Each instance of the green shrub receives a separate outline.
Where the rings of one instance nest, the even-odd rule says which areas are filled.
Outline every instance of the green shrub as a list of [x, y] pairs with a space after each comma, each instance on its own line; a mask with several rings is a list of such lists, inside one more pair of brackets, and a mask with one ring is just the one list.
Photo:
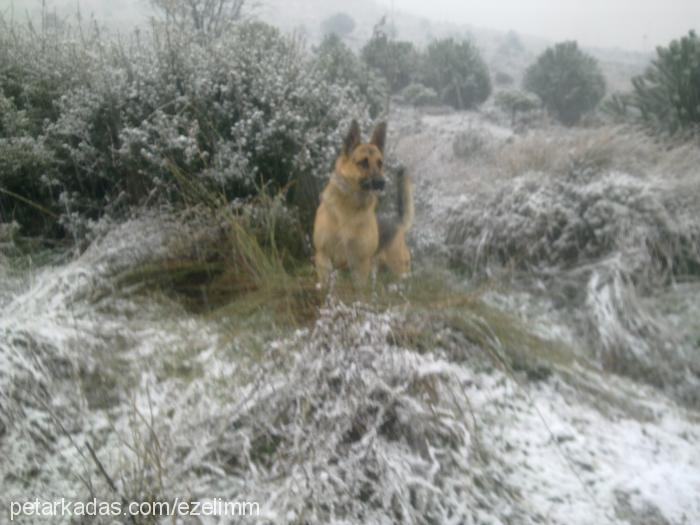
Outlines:
[[380, 73], [387, 81], [392, 93], [396, 93], [411, 83], [416, 77], [418, 73], [417, 66], [420, 56], [411, 42], [391, 40], [381, 25], [375, 29], [373, 36], [362, 49], [361, 55], [366, 64]]
[[516, 119], [518, 113], [526, 113], [539, 108], [540, 102], [538, 98], [533, 95], [517, 90], [506, 90], [497, 92], [494, 103], [511, 117], [511, 126], [515, 125]]
[[557, 44], [545, 50], [533, 64], [525, 71], [524, 88], [538, 95], [549, 112], [565, 125], [575, 125], [583, 114], [594, 109], [605, 95], [605, 81], [596, 60], [579, 49], [576, 42], [571, 41]]
[[657, 47], [657, 57], [647, 69], [645, 73], [632, 79], [634, 90], [631, 96], [630, 104], [638, 111], [641, 122], [656, 133], [667, 133], [672, 135], [682, 131], [697, 132], [700, 128], [700, 39], [693, 30], [688, 35], [671, 42], [668, 47]]
[[633, 98], [630, 93], [614, 93], [601, 104], [601, 110], [603, 114], [608, 116], [614, 123], [622, 123], [630, 121], [634, 118]]
[[458, 42], [451, 38], [432, 42], [428, 47], [423, 64], [422, 80], [424, 84], [434, 89], [438, 94], [442, 102], [458, 109], [467, 109], [477, 107], [487, 99], [491, 92], [491, 83], [487, 66], [482, 59], [478, 50], [473, 44], [467, 41]]
[[341, 38], [335, 34], [329, 34], [324, 38], [319, 46], [314, 50], [314, 64], [317, 70], [325, 81], [338, 85], [344, 85], [354, 90], [360, 99], [365, 99], [369, 105], [370, 116], [375, 117], [379, 115], [383, 109], [386, 101], [388, 87], [386, 82], [382, 77], [360, 60], [350, 48], [342, 42]]
[[496, 71], [494, 75], [494, 84], [504, 86], [509, 86], [513, 85], [515, 81], [513, 77], [509, 74], [502, 71]]

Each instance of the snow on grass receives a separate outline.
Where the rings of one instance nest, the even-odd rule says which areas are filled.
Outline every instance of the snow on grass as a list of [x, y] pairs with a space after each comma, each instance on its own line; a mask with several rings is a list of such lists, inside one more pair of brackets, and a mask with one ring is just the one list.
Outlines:
[[[535, 332], [560, 339], [609, 370], [665, 388], [689, 406], [697, 406], [699, 382], [696, 332], [690, 319], [674, 329], [659, 313], [654, 298], [667, 293], [685, 301], [674, 281], [696, 281], [700, 258], [700, 232], [697, 170], [681, 159], [697, 155], [683, 145], [667, 152], [640, 134], [620, 128], [581, 129], [545, 128], [507, 138], [507, 130], [493, 130], [484, 115], [472, 112], [443, 115], [428, 115], [404, 108], [396, 112], [400, 123], [396, 156], [403, 159], [415, 181], [418, 218], [412, 236], [418, 259], [447, 260], [472, 279], [493, 279], [506, 288], [490, 297], [526, 320], [538, 323]], [[464, 132], [481, 138], [465, 142], [482, 146], [461, 157], [455, 143]]]
[[157, 349], [171, 354], [183, 346], [197, 348], [190, 335], [207, 342], [209, 336], [206, 325], [190, 319], [163, 319], [166, 314], [174, 318], [178, 311], [165, 310], [155, 302], [138, 302], [120, 296], [112, 277], [132, 265], [147, 260], [158, 260], [173, 252], [173, 239], [183, 240], [183, 225], [148, 217], [115, 228], [74, 261], [62, 266], [45, 268], [30, 275], [19, 292], [6, 305], [0, 318], [0, 454], [13, 460], [0, 462], [0, 477], [5, 487], [4, 496], [23, 499], [29, 495], [78, 496], [85, 490], [79, 473], [92, 470], [85, 448], [80, 454], [74, 445], [91, 439], [92, 419], [104, 420], [105, 411], [128, 400], [128, 386], [139, 371], [130, 369], [129, 352], [144, 360]]
[[210, 380], [199, 381], [195, 396], [173, 392], [169, 405], [176, 411], [171, 420], [192, 423], [172, 431], [179, 441], [178, 448], [189, 451], [183, 461], [172, 462], [171, 480], [181, 480], [177, 489], [196, 487], [191, 497], [199, 498], [215, 493], [228, 497], [259, 500], [266, 516], [275, 523], [332, 522], [357, 523], [475, 523], [485, 519], [501, 524], [513, 519], [525, 524], [531, 522], [518, 508], [514, 488], [505, 485], [497, 461], [487, 462], [488, 449], [481, 449], [461, 383], [470, 380], [471, 373], [431, 354], [422, 355], [390, 343], [393, 331], [403, 323], [400, 312], [378, 312], [366, 306], [334, 304], [323, 310], [313, 329], [300, 330], [289, 338], [270, 343], [260, 362], [246, 364], [248, 380], [230, 385], [228, 396], [215, 397], [204, 394]]
[[[496, 278], [495, 288], [483, 297], [497, 308], [513, 312], [538, 336], [559, 342], [591, 363], [657, 386], [661, 385], [687, 407], [697, 407], [698, 375], [697, 275], [699, 229], [697, 168], [687, 160], [698, 155], [683, 145], [668, 152], [630, 130], [599, 129], [587, 130], [541, 129], [498, 146], [491, 131], [491, 157], [477, 154], [459, 160], [449, 146], [459, 132], [480, 127], [479, 115], [420, 115], [406, 110], [396, 150], [415, 179], [418, 217], [412, 239], [422, 256], [443, 252], [450, 239], [468, 239], [452, 256], [470, 276]], [[686, 410], [657, 390], [604, 373], [595, 381], [567, 378], [568, 387], [556, 379], [533, 385], [532, 401], [519, 388], [507, 387], [494, 377], [468, 391], [475, 413], [486, 419], [485, 432], [509, 470], [509, 481], [520, 489], [531, 509], [553, 523], [695, 523], [698, 519], [698, 415], [692, 408]], [[503, 250], [505, 266], [492, 263], [493, 248]], [[567, 248], [566, 231], [579, 225], [586, 229], [572, 234]], [[609, 396], [628, 411], [606, 406]], [[539, 413], [560, 441], [553, 440]], [[455, 235], [455, 227], [471, 232], [464, 236]], [[584, 387], [571, 392], [571, 384]]]
[[632, 496], [649, 507], [656, 507], [670, 524], [695, 523], [700, 517], [700, 458], [696, 452], [700, 442], [700, 425], [687, 419], [688, 414], [652, 389], [626, 385], [636, 397], [635, 401], [651, 411], [652, 417], [648, 420], [641, 420], [624, 413], [608, 416], [582, 402], [575, 391], [557, 381], [528, 387], [528, 397], [521, 392], [507, 396], [509, 408], [505, 411], [496, 401], [483, 408], [496, 422], [485, 429], [500, 457], [509, 468], [509, 482], [518, 487], [536, 510], [557, 524], [625, 523], [619, 514], [622, 495]]
[[[556, 375], [546, 382], [518, 385], [508, 375], [492, 368], [476, 371], [466, 362], [451, 361], [461, 338], [444, 337], [427, 353], [397, 344], [410, 321], [402, 307], [385, 310], [362, 304], [347, 305], [331, 301], [322, 309], [315, 325], [265, 343], [257, 354], [249, 352], [250, 339], [226, 337], [226, 322], [214, 326], [157, 305], [97, 308], [92, 317], [76, 316], [83, 322], [69, 338], [52, 338], [53, 349], [69, 353], [74, 344], [86, 345], [97, 360], [101, 349], [114, 351], [114, 336], [124, 334], [121, 366], [131, 381], [113, 386], [118, 391], [114, 402], [97, 406], [87, 394], [58, 399], [72, 382], [71, 375], [53, 377], [45, 386], [54, 395], [51, 413], [24, 405], [25, 418], [49, 418], [41, 428], [57, 434], [53, 444], [40, 444], [32, 432], [18, 432], [16, 423], [2, 441], [3, 452], [21, 460], [41, 457], [41, 476], [30, 479], [29, 489], [12, 480], [22, 465], [18, 462], [2, 472], [10, 497], [23, 497], [30, 489], [52, 497], [88, 498], [91, 493], [76, 473], [88, 479], [95, 494], [104, 499], [185, 498], [200, 500], [215, 497], [261, 502], [260, 522], [379, 523], [626, 523], [623, 513], [650, 513], [655, 509], [672, 524], [692, 523], [700, 518], [696, 497], [700, 485], [697, 451], [700, 439], [700, 425], [666, 398], [619, 378], [605, 387], [643, 407], [644, 418], [618, 407], [603, 411]], [[91, 443], [117, 485], [119, 495], [109, 489], [86, 454], [84, 443]], [[58, 432], [50, 419], [57, 415], [71, 436]], [[89, 294], [65, 295], [77, 300], [87, 312]], [[90, 347], [93, 336], [105, 346]]]

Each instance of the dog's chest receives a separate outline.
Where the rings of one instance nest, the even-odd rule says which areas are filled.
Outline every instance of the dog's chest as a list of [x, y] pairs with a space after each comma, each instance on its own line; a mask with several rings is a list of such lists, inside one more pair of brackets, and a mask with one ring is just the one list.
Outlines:
[[363, 213], [350, 216], [339, 217], [335, 223], [335, 227], [330, 235], [331, 257], [339, 263], [355, 257], [365, 257], [373, 255], [377, 248], [379, 240], [377, 221], [373, 213]]

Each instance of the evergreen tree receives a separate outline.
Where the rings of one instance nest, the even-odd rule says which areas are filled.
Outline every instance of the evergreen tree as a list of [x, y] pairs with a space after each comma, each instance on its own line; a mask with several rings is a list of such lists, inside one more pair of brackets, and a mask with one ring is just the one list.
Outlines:
[[428, 47], [423, 68], [423, 83], [436, 90], [443, 102], [459, 109], [475, 108], [485, 101], [491, 93], [491, 82], [488, 69], [476, 47], [468, 41], [458, 42], [450, 38], [432, 42]]
[[539, 107], [539, 100], [533, 95], [517, 90], [507, 90], [498, 92], [495, 97], [495, 104], [499, 107], [511, 117], [511, 126], [515, 125], [516, 119], [518, 113], [524, 113], [535, 110]]
[[361, 51], [361, 55], [366, 64], [377, 71], [385, 78], [393, 93], [400, 91], [414, 80], [417, 74], [417, 64], [419, 60], [419, 55], [412, 43], [405, 41], [395, 41], [390, 39], [384, 27], [384, 20], [374, 28], [374, 34]]
[[673, 40], [668, 47], [657, 47], [657, 57], [642, 76], [635, 77], [632, 81], [634, 90], [631, 96], [630, 104], [639, 111], [639, 117], [645, 125], [656, 132], [674, 134], [683, 130], [698, 131], [700, 127], [700, 39], [693, 30], [679, 40]]
[[376, 118], [381, 112], [385, 102], [388, 87], [383, 78], [357, 57], [353, 51], [345, 44], [337, 34], [332, 33], [325, 36], [321, 43], [314, 51], [315, 58], [314, 63], [324, 79], [330, 83], [347, 86], [356, 90], [357, 94], [368, 102], [370, 115]]
[[343, 38], [352, 33], [355, 28], [356, 24], [352, 17], [345, 13], [337, 13], [325, 19], [321, 24], [321, 29], [324, 35], [336, 35], [341, 38]]
[[549, 112], [565, 125], [575, 125], [583, 114], [594, 109], [605, 95], [605, 80], [596, 60], [592, 57], [582, 52], [574, 40], [557, 44], [544, 51], [535, 62], [526, 71], [524, 79], [524, 87], [538, 95]]

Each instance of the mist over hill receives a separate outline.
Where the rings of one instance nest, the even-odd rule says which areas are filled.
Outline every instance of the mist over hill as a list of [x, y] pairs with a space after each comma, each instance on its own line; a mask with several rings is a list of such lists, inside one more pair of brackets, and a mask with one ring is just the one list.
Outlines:
[[[539, 36], [522, 34], [516, 26], [506, 32], [478, 26], [440, 22], [399, 10], [393, 10], [372, 0], [359, 0], [350, 4], [337, 0], [262, 0], [248, 3], [247, 12], [249, 16], [261, 19], [287, 32], [293, 32], [303, 37], [310, 46], [318, 44], [323, 36], [322, 22], [336, 13], [346, 13], [355, 21], [355, 28], [343, 38], [346, 44], [357, 51], [371, 38], [375, 26], [383, 20], [396, 39], [410, 41], [419, 47], [424, 47], [434, 39], [449, 37], [472, 40], [476, 43], [493, 72], [506, 71], [519, 82], [526, 67], [552, 42]], [[137, 26], [146, 24], [154, 12], [148, 0], [127, 0], [117, 3], [106, 0], [48, 0], [46, 4], [47, 12], [61, 19], [73, 19], [78, 12], [84, 21], [92, 18], [109, 27], [127, 32]], [[583, 47], [586, 51], [599, 60], [607, 81], [610, 92], [628, 89], [632, 77], [641, 73], [652, 56], [648, 53], [618, 49]], [[31, 18], [40, 23], [41, 1], [20, 2], [16, 0], [0, 0], [0, 10], [5, 16], [20, 20]], [[515, 36], [520, 49], [509, 49], [508, 43]]]

